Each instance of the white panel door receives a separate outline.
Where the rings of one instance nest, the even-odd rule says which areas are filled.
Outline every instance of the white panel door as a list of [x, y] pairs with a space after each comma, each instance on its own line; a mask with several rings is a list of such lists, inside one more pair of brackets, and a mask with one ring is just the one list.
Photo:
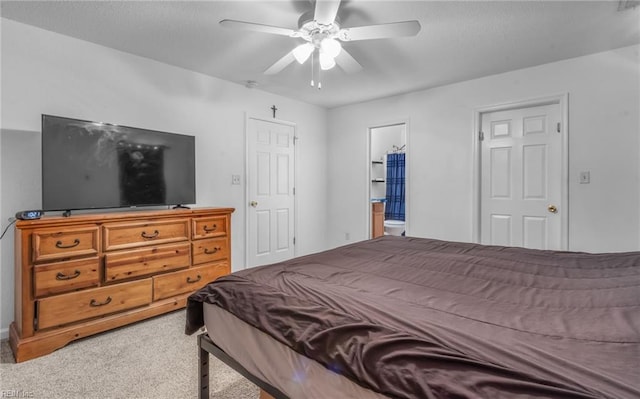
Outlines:
[[480, 242], [484, 244], [514, 246], [542, 249], [562, 249], [562, 221], [560, 208], [562, 191], [562, 136], [560, 129], [561, 114], [559, 103], [541, 106], [485, 113], [481, 115], [481, 126], [483, 137], [481, 144], [481, 169]]
[[247, 267], [251, 267], [268, 264], [292, 258], [294, 254], [294, 138], [295, 130], [293, 126], [257, 119], [249, 118], [247, 135], [248, 145], [248, 231], [248, 252]]

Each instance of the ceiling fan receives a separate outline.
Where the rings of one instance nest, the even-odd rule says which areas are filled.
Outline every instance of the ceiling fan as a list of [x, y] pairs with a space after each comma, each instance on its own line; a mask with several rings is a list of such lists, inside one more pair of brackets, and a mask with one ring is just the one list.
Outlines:
[[320, 69], [325, 70], [332, 69], [337, 63], [346, 73], [353, 73], [362, 70], [362, 66], [343, 48], [340, 42], [390, 38], [417, 35], [422, 27], [416, 20], [348, 28], [341, 28], [337, 16], [341, 0], [315, 0], [315, 9], [302, 14], [298, 21], [298, 30], [249, 22], [225, 19], [220, 21], [220, 25], [229, 28], [254, 31], [304, 39], [304, 43], [300, 44], [264, 71], [266, 75], [276, 74], [295, 61], [302, 64], [314, 53], [318, 53]]

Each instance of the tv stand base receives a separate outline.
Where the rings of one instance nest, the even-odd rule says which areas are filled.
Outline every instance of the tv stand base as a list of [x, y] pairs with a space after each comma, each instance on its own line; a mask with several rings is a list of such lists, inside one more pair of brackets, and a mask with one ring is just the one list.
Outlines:
[[36, 333], [30, 337], [21, 338], [15, 322], [11, 323], [10, 330], [10, 345], [12, 349], [17, 363], [45, 355], [65, 346], [72, 341], [96, 334], [139, 321], [177, 310], [185, 308], [187, 297], [191, 294], [187, 294], [154, 303], [146, 307], [136, 309], [123, 313], [93, 320], [77, 325], [53, 329], [43, 332]]
[[15, 249], [14, 321], [10, 328], [10, 345], [18, 363], [50, 353], [72, 341], [158, 315], [183, 308], [189, 295], [220, 276], [230, 273], [231, 225], [232, 208], [199, 208], [187, 209], [113, 212], [90, 214], [74, 214], [68, 217], [53, 216], [36, 220], [18, 220], [15, 224]]

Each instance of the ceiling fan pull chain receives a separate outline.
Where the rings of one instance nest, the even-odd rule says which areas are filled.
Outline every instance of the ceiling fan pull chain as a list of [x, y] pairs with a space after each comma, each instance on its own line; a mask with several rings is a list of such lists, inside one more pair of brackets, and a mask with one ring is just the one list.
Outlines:
[[317, 71], [318, 81], [318, 87], [317, 85], [318, 90], [321, 90], [322, 86], [321, 79], [321, 69], [318, 65]]
[[314, 53], [312, 53], [311, 56], [311, 79], [310, 86], [313, 87], [315, 86], [314, 79]]

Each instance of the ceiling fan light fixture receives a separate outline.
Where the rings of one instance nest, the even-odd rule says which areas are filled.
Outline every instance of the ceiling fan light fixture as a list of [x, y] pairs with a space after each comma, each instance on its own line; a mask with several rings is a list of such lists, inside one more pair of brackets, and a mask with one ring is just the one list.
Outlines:
[[321, 69], [324, 70], [328, 70], [332, 68], [336, 65], [336, 63], [333, 57], [323, 51], [320, 51], [319, 57], [319, 61]]
[[296, 60], [299, 64], [303, 64], [309, 57], [314, 50], [314, 46], [310, 43], [305, 43], [296, 47], [293, 51], [293, 55]]
[[341, 45], [339, 41], [333, 38], [325, 38], [321, 41], [320, 46], [321, 50], [328, 55], [333, 58], [337, 57], [340, 53], [342, 49]]
[[[342, 28], [338, 12], [344, 0], [309, 0], [314, 6], [298, 18], [298, 29], [292, 29], [258, 23], [227, 19], [220, 21], [220, 25], [229, 28], [259, 32], [283, 36], [304, 41], [298, 42], [298, 46], [288, 52], [263, 72], [266, 75], [273, 75], [280, 72], [295, 61], [303, 65], [311, 56], [311, 66], [312, 76], [318, 65], [315, 60], [315, 53], [317, 48], [319, 55], [319, 65], [322, 70], [329, 70], [337, 64], [346, 73], [353, 73], [363, 70], [362, 66], [349, 53], [348, 49], [342, 49], [341, 42], [351, 42], [358, 41], [416, 36], [421, 30], [420, 22], [415, 20]], [[640, 0], [617, 0], [626, 3], [638, 3]]]

